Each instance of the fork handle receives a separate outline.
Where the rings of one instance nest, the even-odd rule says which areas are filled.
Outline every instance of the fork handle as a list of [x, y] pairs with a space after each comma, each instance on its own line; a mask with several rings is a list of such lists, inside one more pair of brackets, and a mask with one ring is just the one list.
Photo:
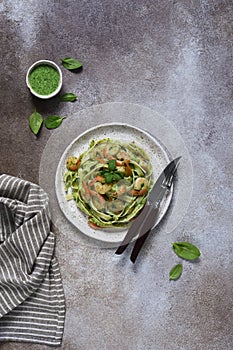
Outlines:
[[130, 259], [134, 264], [135, 262], [137, 257], [143, 245], [149, 234], [151, 230], [148, 230], [145, 234], [141, 236], [137, 239], [132, 252], [130, 258]]

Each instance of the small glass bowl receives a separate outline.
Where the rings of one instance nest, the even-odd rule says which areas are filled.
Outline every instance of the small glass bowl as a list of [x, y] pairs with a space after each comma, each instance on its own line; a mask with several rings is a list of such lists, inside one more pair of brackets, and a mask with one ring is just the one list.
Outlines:
[[[48, 60], [41, 60], [37, 61], [33, 64], [30, 67], [27, 72], [26, 77], [26, 82], [27, 86], [32, 94], [37, 97], [43, 99], [47, 99], [51, 98], [55, 96], [60, 92], [62, 85], [62, 74], [61, 70], [55, 62]], [[55, 91], [51, 93], [48, 95], [41, 95], [34, 91], [30, 85], [29, 80], [29, 76], [32, 71], [35, 67], [39, 66], [41, 65], [49, 65], [53, 67], [58, 71], [60, 79], [59, 80], [59, 84]]]

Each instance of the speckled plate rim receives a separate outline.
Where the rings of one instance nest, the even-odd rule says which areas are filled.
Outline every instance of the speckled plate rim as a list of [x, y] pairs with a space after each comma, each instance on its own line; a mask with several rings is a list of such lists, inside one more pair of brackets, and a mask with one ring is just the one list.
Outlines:
[[[58, 203], [61, 210], [69, 222], [71, 222], [80, 232], [89, 237], [102, 242], [114, 243], [118, 243], [122, 241], [129, 227], [122, 228], [106, 229], [102, 229], [95, 230], [88, 225], [87, 216], [79, 210], [73, 200], [69, 201], [65, 200], [65, 191], [63, 181], [63, 176], [66, 169], [65, 164], [67, 157], [74, 155], [78, 156], [88, 148], [89, 142], [93, 139], [99, 140], [108, 137], [126, 142], [135, 141], [138, 145], [144, 149], [149, 156], [152, 164], [154, 181], [156, 180], [162, 171], [171, 159], [165, 147], [155, 137], [144, 130], [126, 123], [108, 123], [95, 126], [83, 132], [69, 144], [63, 153], [58, 164], [55, 177], [55, 190]], [[161, 209], [156, 224], [160, 222], [167, 210], [171, 201], [173, 192], [173, 187], [171, 192], [167, 195], [161, 205]]]

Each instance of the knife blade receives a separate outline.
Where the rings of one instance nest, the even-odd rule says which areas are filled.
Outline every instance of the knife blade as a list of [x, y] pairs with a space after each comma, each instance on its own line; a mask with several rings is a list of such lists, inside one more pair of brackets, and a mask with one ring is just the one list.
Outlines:
[[141, 226], [151, 210], [151, 205], [155, 200], [160, 198], [160, 194], [163, 188], [162, 187], [163, 184], [165, 179], [173, 172], [177, 165], [181, 157], [178, 157], [170, 162], [162, 172], [159, 176], [152, 189], [148, 197], [147, 202], [142, 210], [135, 220], [132, 223], [123, 240], [118, 248], [115, 253], [115, 254], [119, 255], [123, 253], [132, 239], [137, 234], [138, 230]]

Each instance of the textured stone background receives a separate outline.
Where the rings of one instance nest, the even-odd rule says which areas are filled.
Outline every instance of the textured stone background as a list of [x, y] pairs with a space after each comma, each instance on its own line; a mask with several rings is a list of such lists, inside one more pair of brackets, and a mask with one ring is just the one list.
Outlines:
[[[177, 229], [168, 237], [159, 236], [150, 238], [141, 254], [137, 265], [131, 266], [126, 255], [118, 261], [112, 251], [80, 247], [58, 234], [57, 252], [62, 272], [67, 302], [67, 315], [62, 350], [145, 350], [229, 350], [233, 348], [232, 215], [232, 37], [233, 4], [231, 0], [162, 1], [136, 0], [45, 1], [1, 0], [0, 5], [1, 74], [0, 95], [1, 114], [0, 153], [0, 172], [14, 175], [38, 183], [40, 159], [44, 148], [52, 132], [44, 128], [37, 139], [29, 130], [28, 119], [35, 106], [45, 116], [52, 114], [68, 115], [93, 105], [108, 102], [128, 102], [141, 104], [155, 110], [171, 121], [183, 138], [191, 156], [194, 170], [194, 183], [193, 194], [189, 210]], [[77, 75], [64, 70], [64, 91], [73, 91], [79, 96], [76, 103], [60, 103], [58, 98], [42, 102], [32, 98], [25, 85], [26, 70], [36, 60], [46, 58], [57, 62], [66, 55], [80, 59], [84, 65], [83, 71]], [[184, 263], [184, 273], [180, 280], [173, 282], [168, 281], [169, 270], [178, 260], [172, 251], [170, 244], [173, 240], [189, 240], [200, 248], [202, 255], [198, 263]], [[31, 344], [5, 343], [0, 345], [2, 350], [48, 350], [47, 346]]]

